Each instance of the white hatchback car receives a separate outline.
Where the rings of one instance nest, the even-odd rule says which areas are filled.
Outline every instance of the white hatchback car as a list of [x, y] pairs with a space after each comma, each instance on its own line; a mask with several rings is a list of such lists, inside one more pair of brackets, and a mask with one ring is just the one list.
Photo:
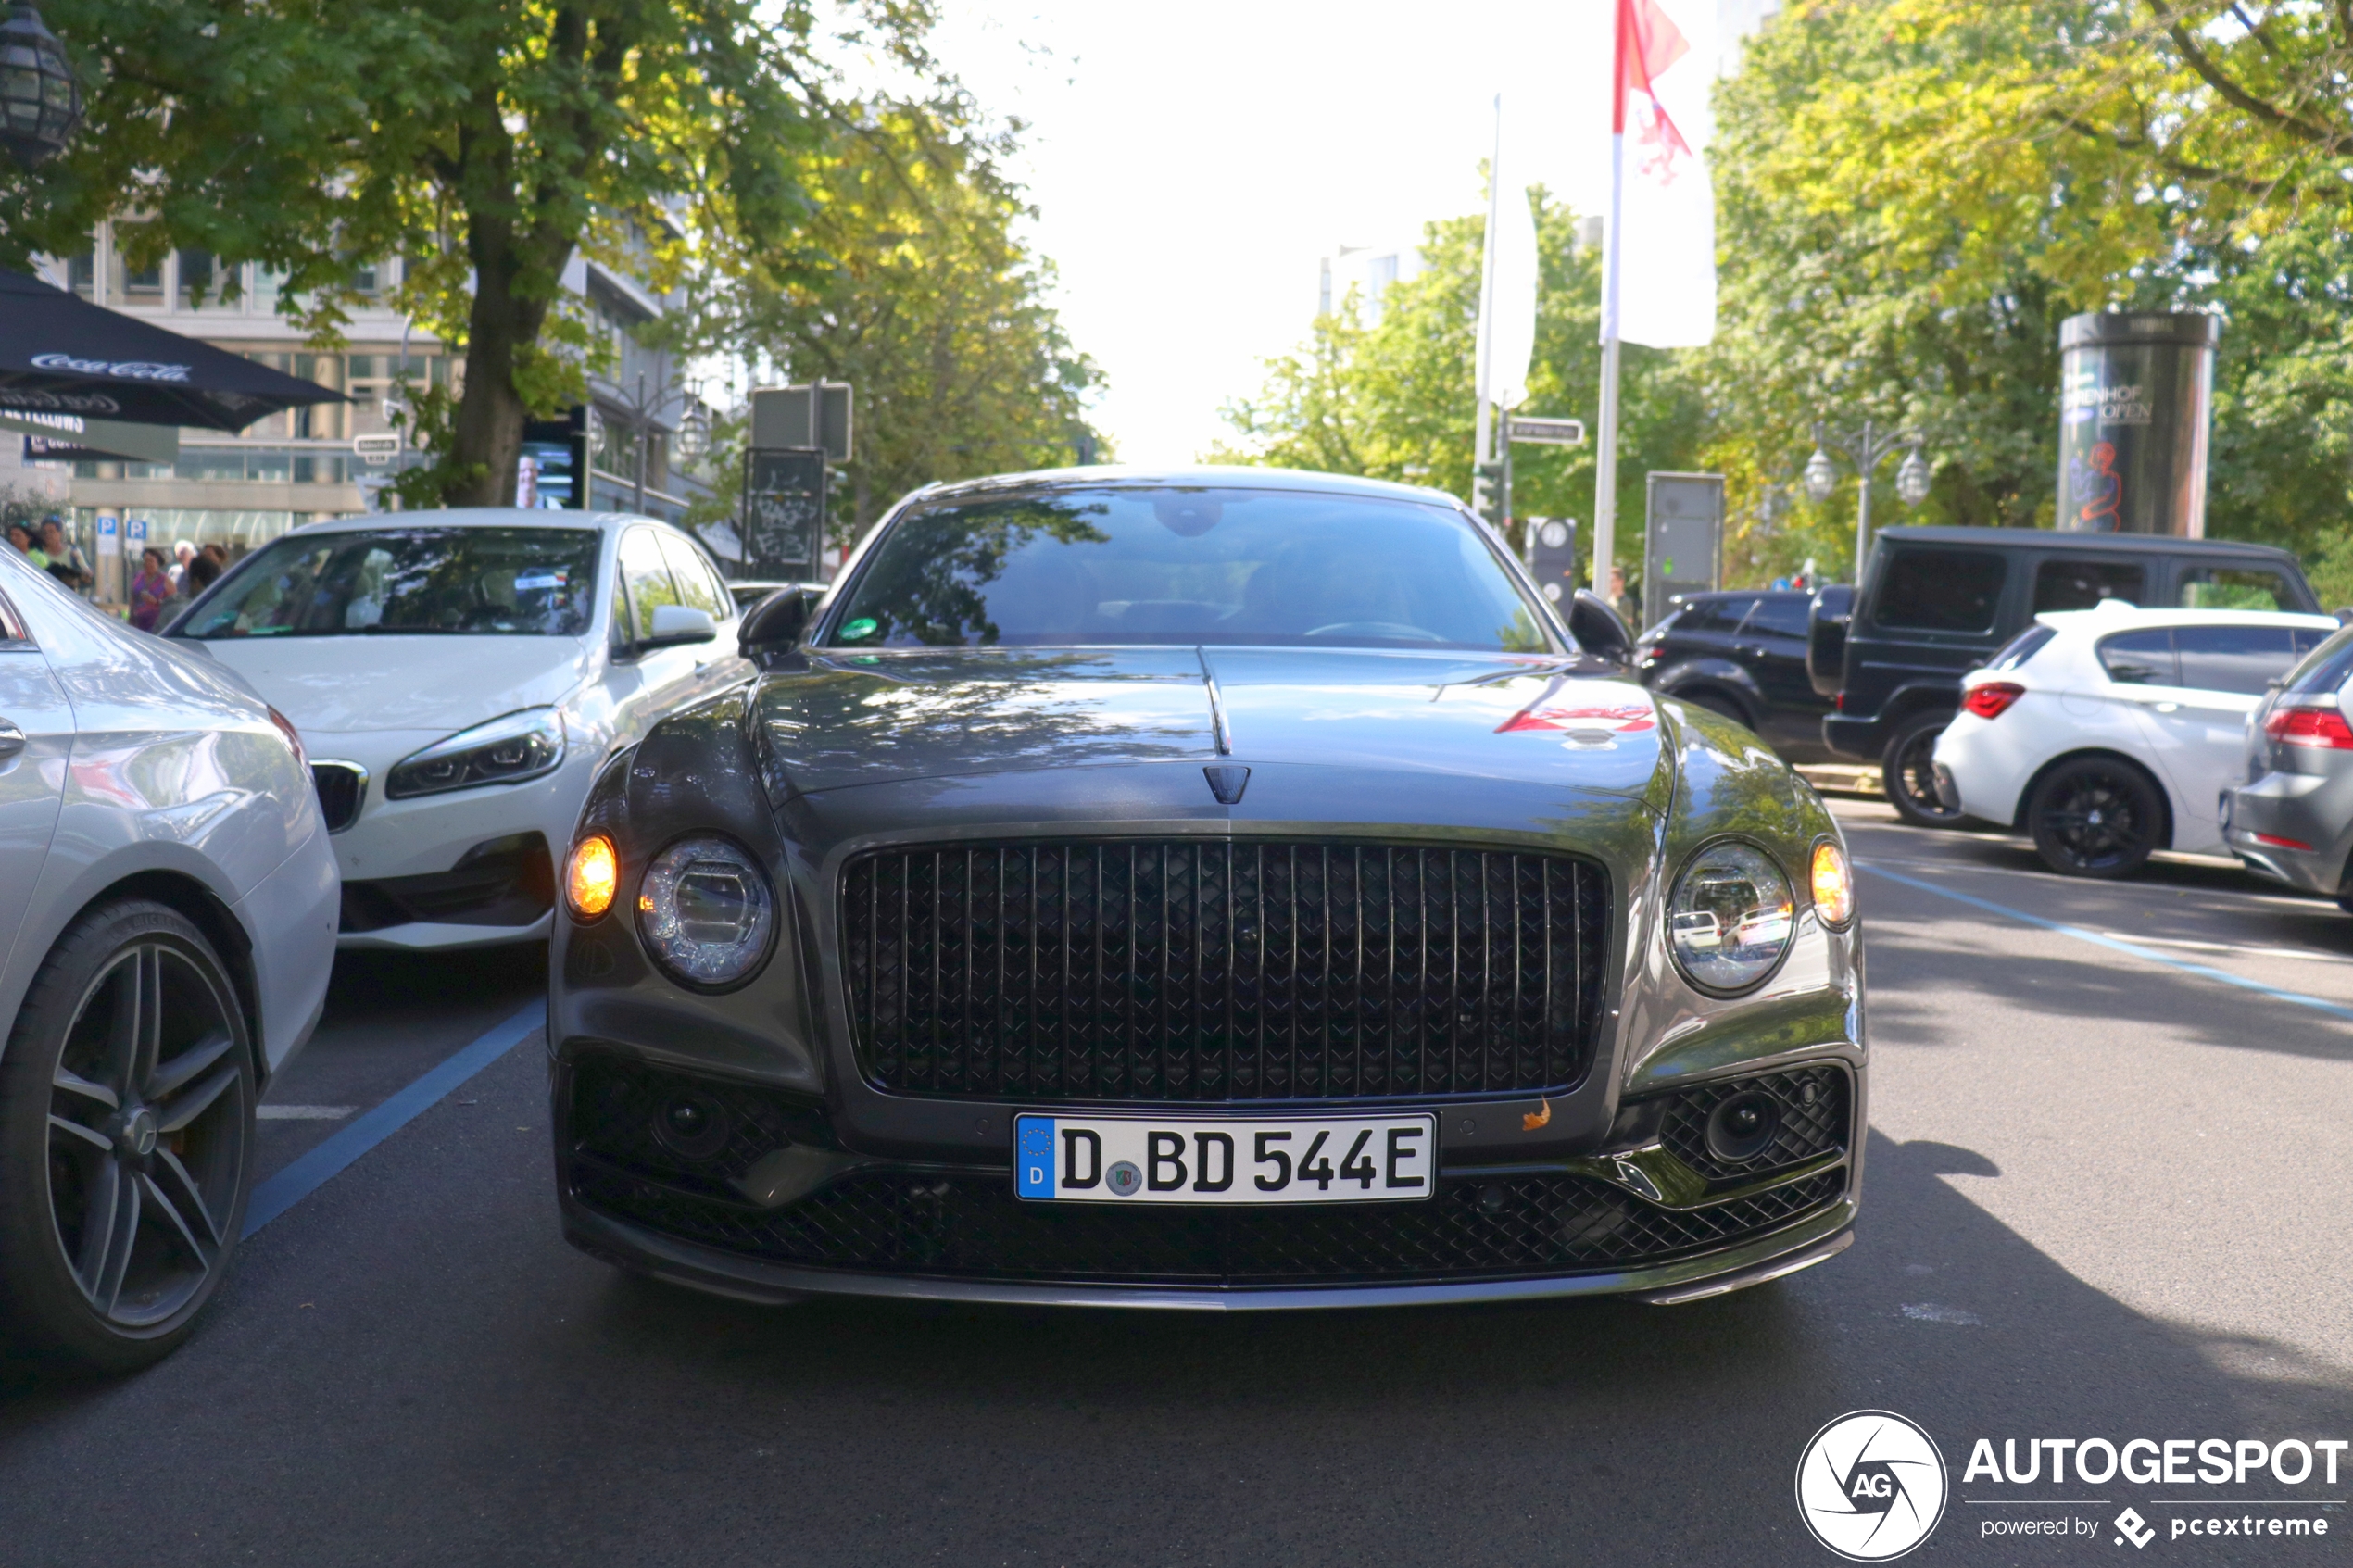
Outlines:
[[711, 558], [684, 532], [643, 517], [538, 509], [478, 508], [361, 516], [303, 527], [245, 558], [192, 605], [167, 633], [233, 668], [295, 722], [305, 741], [342, 873], [341, 943], [345, 947], [446, 948], [544, 939], [555, 897], [551, 847], [566, 844], [596, 770], [670, 710], [750, 673], [736, 648], [736, 605]]
[[2142, 609], [2110, 599], [2093, 610], [2046, 613], [1964, 681], [1963, 709], [1937, 740], [1932, 759], [1940, 796], [1968, 816], [2028, 831], [2045, 861], [2066, 875], [2129, 876], [2158, 848], [2227, 855], [2218, 821], [2220, 797], [2242, 771], [2246, 723], [2271, 682], [2338, 629], [2332, 617], [2256, 611]]

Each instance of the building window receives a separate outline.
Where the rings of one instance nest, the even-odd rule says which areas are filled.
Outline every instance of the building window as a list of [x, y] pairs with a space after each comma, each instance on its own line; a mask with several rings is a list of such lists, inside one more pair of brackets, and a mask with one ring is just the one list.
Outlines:
[[178, 300], [181, 308], [194, 308], [201, 305], [217, 305], [220, 303], [222, 270], [214, 255], [208, 251], [182, 249], [178, 253]]
[[164, 294], [162, 257], [143, 266], [132, 266], [129, 259], [144, 225], [120, 224], [115, 227], [111, 290], [116, 299], [126, 305], [161, 307]]
[[67, 261], [68, 286], [76, 295], [84, 300], [94, 300], [97, 278], [96, 258], [94, 249], [70, 257]]

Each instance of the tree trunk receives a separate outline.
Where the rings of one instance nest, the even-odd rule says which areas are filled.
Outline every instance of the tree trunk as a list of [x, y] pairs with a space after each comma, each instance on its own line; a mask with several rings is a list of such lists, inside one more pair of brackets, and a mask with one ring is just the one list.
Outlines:
[[475, 289], [470, 313], [464, 385], [452, 435], [451, 456], [457, 470], [442, 499], [449, 506], [507, 507], [514, 505], [526, 408], [515, 384], [518, 352], [536, 341], [545, 313], [546, 304], [517, 298], [514, 283], [523, 266], [510, 224], [477, 218], [470, 226], [470, 249], [475, 270]]

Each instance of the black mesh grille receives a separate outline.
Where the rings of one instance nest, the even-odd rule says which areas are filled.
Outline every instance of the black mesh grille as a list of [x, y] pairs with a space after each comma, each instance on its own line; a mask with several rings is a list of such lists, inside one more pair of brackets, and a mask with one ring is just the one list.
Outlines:
[[1204, 1102], [1557, 1092], [1583, 1076], [1597, 1024], [1610, 909], [1605, 872], [1570, 857], [1364, 844], [1215, 840], [969, 846], [879, 853], [851, 863], [842, 884], [843, 954], [855, 1046], [862, 1071], [875, 1086], [900, 1093], [1081, 1100]]
[[349, 826], [357, 818], [363, 803], [365, 776], [359, 770], [347, 764], [323, 762], [311, 765], [315, 793], [329, 832], [338, 832]]
[[1658, 1209], [1601, 1183], [1558, 1173], [1443, 1181], [1435, 1199], [1411, 1204], [1253, 1209], [1160, 1209], [1025, 1204], [1013, 1197], [1008, 1176], [878, 1174], [849, 1178], [780, 1212], [703, 1200], [598, 1162], [575, 1165], [573, 1193], [589, 1205], [683, 1238], [782, 1262], [893, 1273], [1021, 1280], [1194, 1285], [1337, 1284], [1557, 1275], [1664, 1261], [1768, 1232], [1837, 1199], [1845, 1186], [1843, 1167], [1753, 1198], [1682, 1212]]
[[[1680, 1092], [1669, 1100], [1660, 1136], [1669, 1149], [1702, 1174], [1714, 1181], [1754, 1176], [1844, 1148], [1848, 1139], [1850, 1082], [1843, 1069], [1825, 1065], [1765, 1075], [1712, 1082]], [[1718, 1159], [1708, 1148], [1705, 1132], [1710, 1114], [1723, 1101], [1753, 1090], [1769, 1096], [1780, 1112], [1774, 1140], [1754, 1158], [1734, 1163]]]

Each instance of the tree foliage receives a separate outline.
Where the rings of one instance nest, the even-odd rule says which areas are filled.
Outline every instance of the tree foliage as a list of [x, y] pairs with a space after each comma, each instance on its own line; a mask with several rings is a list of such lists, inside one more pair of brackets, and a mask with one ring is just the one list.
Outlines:
[[[1101, 379], [1092, 361], [1072, 346], [1050, 299], [1052, 267], [1028, 251], [1014, 231], [1029, 209], [999, 170], [1008, 135], [987, 135], [938, 106], [877, 106], [847, 114], [804, 167], [810, 208], [793, 247], [723, 281], [702, 313], [709, 346], [754, 345], [796, 380], [849, 382], [856, 390], [856, 445], [836, 520], [860, 530], [893, 499], [923, 483], [1072, 461], [1082, 436], [1101, 442], [1087, 421], [1087, 404]], [[713, 470], [727, 511], [740, 489], [740, 447], [721, 451]]]
[[[1476, 328], [1484, 229], [1484, 215], [1432, 221], [1425, 227], [1420, 274], [1387, 286], [1375, 322], [1355, 290], [1313, 324], [1311, 341], [1299, 351], [1266, 360], [1264, 385], [1255, 396], [1230, 401], [1222, 412], [1236, 436], [1212, 449], [1210, 459], [1317, 470], [1423, 483], [1467, 496], [1473, 467]], [[1540, 192], [1536, 194], [1541, 308], [1528, 397], [1516, 412], [1596, 422], [1599, 379], [1600, 256], [1578, 245], [1575, 214]], [[1647, 470], [1692, 467], [1705, 426], [1699, 389], [1670, 353], [1629, 345], [1622, 358], [1617, 554], [1622, 560], [1638, 560]], [[1516, 515], [1591, 518], [1595, 490], [1594, 448], [1518, 445], [1514, 455], [1513, 508]]]
[[[355, 299], [359, 268], [396, 255], [409, 258], [397, 302], [468, 360], [461, 398], [423, 413], [448, 442], [434, 482], [447, 501], [510, 501], [524, 417], [579, 398], [589, 335], [561, 307], [563, 269], [577, 249], [664, 289], [690, 271], [729, 273], [790, 240], [808, 211], [799, 160], [819, 139], [827, 113], [814, 0], [52, 0], [47, 15], [91, 82], [89, 121], [67, 154], [33, 173], [0, 172], [0, 265], [81, 249], [100, 220], [134, 215], [152, 220], [128, 232], [134, 264], [182, 245], [283, 271], [282, 307], [330, 340]], [[925, 0], [865, 0], [848, 14], [853, 41], [925, 71]]]

